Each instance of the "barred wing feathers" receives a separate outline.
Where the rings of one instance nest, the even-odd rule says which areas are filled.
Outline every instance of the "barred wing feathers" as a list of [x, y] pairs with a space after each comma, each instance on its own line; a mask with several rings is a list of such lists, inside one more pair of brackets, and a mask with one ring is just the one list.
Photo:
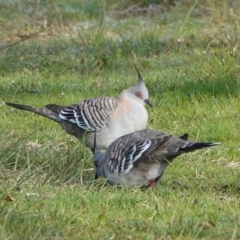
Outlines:
[[78, 104], [74, 104], [63, 108], [59, 111], [59, 117], [64, 120], [67, 120], [73, 123], [79, 125], [77, 126], [87, 131], [98, 131], [102, 129], [106, 126], [106, 123], [110, 118], [113, 113], [117, 107], [117, 99], [110, 97], [98, 97], [100, 98], [95, 98], [87, 99], [83, 101]]
[[115, 140], [109, 147], [106, 153], [106, 162], [112, 173], [117, 173], [123, 175], [128, 173], [135, 165], [141, 161], [150, 153], [158, 147], [167, 141], [172, 135], [165, 135], [160, 137], [156, 139], [145, 138], [141, 136], [139, 132], [133, 132], [135, 133], [128, 134]]

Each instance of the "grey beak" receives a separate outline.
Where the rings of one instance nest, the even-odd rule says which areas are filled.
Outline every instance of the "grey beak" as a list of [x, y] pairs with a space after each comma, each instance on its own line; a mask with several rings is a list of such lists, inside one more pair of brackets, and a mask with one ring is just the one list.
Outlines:
[[150, 106], [153, 107], [153, 106], [149, 99], [145, 99], [144, 102]]

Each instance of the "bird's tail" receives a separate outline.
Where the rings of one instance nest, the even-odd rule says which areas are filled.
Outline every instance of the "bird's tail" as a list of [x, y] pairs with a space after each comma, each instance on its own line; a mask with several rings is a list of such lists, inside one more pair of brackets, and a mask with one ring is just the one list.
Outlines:
[[77, 126], [77, 125], [67, 121], [61, 119], [59, 116], [58, 112], [60, 108], [63, 108], [61, 106], [53, 105], [48, 105], [44, 108], [37, 108], [25, 105], [18, 104], [14, 103], [4, 102], [3, 103], [14, 108], [27, 111], [32, 112], [45, 117], [58, 123], [59, 123], [66, 132], [67, 133], [77, 138], [77, 139], [81, 139], [83, 136], [84, 132], [85, 131]]
[[54, 121], [58, 123], [61, 123], [62, 120], [59, 118], [58, 114], [46, 108], [37, 108], [25, 105], [13, 103], [7, 102], [5, 102], [3, 103], [14, 108], [27, 111], [32, 112], [45, 117]]
[[205, 142], [202, 143], [196, 142], [187, 142], [186, 146], [185, 146], [181, 148], [179, 148], [179, 151], [187, 152], [191, 152], [197, 150], [210, 147], [221, 145], [221, 143], [207, 142], [203, 143]]
[[59, 114], [64, 107], [65, 109], [65, 106], [62, 106], [54, 104], [48, 104], [47, 103], [46, 108], [57, 114]]

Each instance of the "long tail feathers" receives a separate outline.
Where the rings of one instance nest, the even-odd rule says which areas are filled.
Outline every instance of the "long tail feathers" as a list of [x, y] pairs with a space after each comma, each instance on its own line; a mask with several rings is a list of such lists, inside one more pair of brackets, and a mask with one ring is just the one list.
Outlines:
[[24, 105], [13, 103], [8, 102], [4, 102], [5, 104], [14, 108], [27, 111], [32, 112], [45, 117], [59, 123], [62, 121], [56, 113], [46, 108], [35, 108], [30, 106]]
[[189, 152], [205, 148], [216, 146], [221, 145], [221, 143], [210, 143], [212, 142], [204, 143], [200, 143], [196, 142], [196, 143], [189, 142], [185, 147], [181, 148], [179, 148], [179, 151], [188, 152]]
[[59, 114], [64, 107], [65, 109], [65, 106], [62, 106], [54, 104], [48, 104], [47, 103], [46, 108], [57, 114]]

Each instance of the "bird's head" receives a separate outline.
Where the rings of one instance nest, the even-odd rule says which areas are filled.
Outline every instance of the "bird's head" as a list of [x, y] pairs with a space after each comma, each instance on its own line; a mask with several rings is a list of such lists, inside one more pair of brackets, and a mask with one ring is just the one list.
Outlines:
[[132, 94], [134, 94], [138, 99], [142, 100], [144, 104], [147, 104], [151, 106], [151, 107], [153, 106], [149, 99], [149, 94], [148, 89], [147, 89], [142, 77], [140, 73], [135, 65], [134, 63], [134, 66], [137, 72], [138, 76], [138, 81], [136, 85], [126, 90]]

